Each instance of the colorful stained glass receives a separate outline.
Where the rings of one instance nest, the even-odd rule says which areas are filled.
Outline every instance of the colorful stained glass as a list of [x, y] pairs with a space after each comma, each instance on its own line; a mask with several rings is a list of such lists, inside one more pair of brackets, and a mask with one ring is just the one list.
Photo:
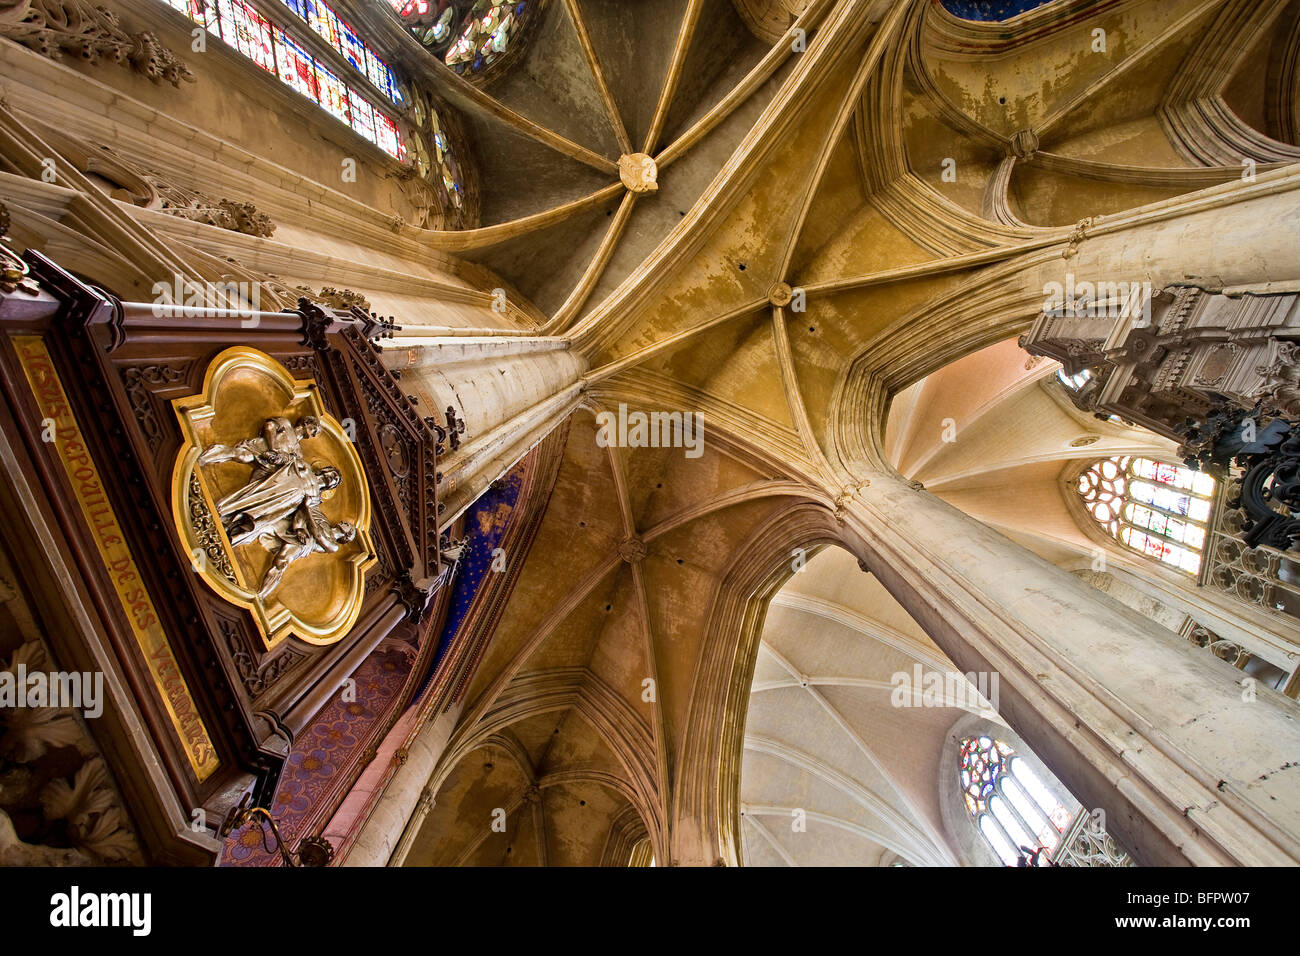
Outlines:
[[351, 66], [363, 75], [367, 74], [366, 49], [364, 44], [351, 27], [346, 22], [339, 21], [340, 51]]
[[377, 109], [374, 113], [377, 145], [394, 158], [402, 158], [406, 153], [397, 127], [394, 121]]
[[[532, 11], [529, 3], [512, 0], [477, 0], [445, 54], [444, 61], [459, 72], [478, 72], [488, 67], [503, 55], [525, 19]], [[438, 45], [451, 34], [451, 22], [446, 11], [428, 30], [418, 30], [417, 34], [426, 45]]]
[[195, 23], [205, 26], [212, 33], [220, 37], [218, 13], [215, 0], [168, 0], [170, 6], [184, 14]]
[[345, 123], [350, 123], [348, 108], [348, 92], [346, 87], [337, 76], [317, 62], [314, 66], [316, 76], [319, 87], [320, 105], [328, 112]]
[[[316, 60], [289, 33], [271, 23], [244, 0], [166, 0], [170, 6], [209, 29], [236, 50], [327, 111], [394, 158], [404, 159], [408, 153], [397, 124], [374, 107], [365, 97]], [[349, 26], [342, 23], [322, 0], [282, 0], [291, 11], [303, 18], [394, 103], [403, 103], [395, 75]]]
[[1126, 546], [1147, 556], [1194, 575], [1199, 573], [1215, 486], [1211, 476], [1180, 466], [1143, 457], [1121, 456], [1096, 462], [1078, 478], [1077, 489], [1087, 511], [1106, 532]]
[[341, 51], [340, 28], [339, 20], [333, 10], [322, 0], [301, 0], [305, 17], [310, 27], [328, 43], [336, 49]]
[[373, 110], [369, 103], [353, 90], [348, 89], [349, 96], [351, 124], [354, 130], [372, 143], [376, 143], [376, 135]]
[[275, 72], [275, 60], [271, 37], [272, 28], [269, 22], [243, 0], [220, 0], [221, 10], [230, 9], [236, 37], [236, 46], [242, 53], [268, 72]]
[[319, 105], [319, 86], [314, 70], [314, 62], [309, 54], [281, 30], [277, 28], [274, 34], [278, 75], [284, 83]]
[[238, 50], [238, 32], [233, 15], [233, 9], [227, 0], [213, 0], [213, 4], [217, 11], [221, 38], [230, 46]]
[[1013, 753], [1009, 747], [988, 737], [979, 737], [966, 740], [961, 751], [961, 778], [967, 804], [973, 816], [987, 811], [987, 799], [992, 792], [997, 778], [1003, 771], [1003, 761]]
[[480, 2], [446, 55], [446, 62], [454, 67], [473, 62], [475, 70], [487, 65], [487, 61], [479, 59], [505, 51], [508, 44], [510, 28], [514, 25], [509, 3], [492, 3], [484, 10]]
[[1031, 765], [1004, 743], [985, 735], [965, 739], [960, 750], [959, 781], [966, 807], [982, 835], [1006, 866], [1020, 866], [1037, 850], [1046, 850], [1037, 856], [1037, 865], [1049, 865], [1052, 853], [1074, 816], [1042, 781]]

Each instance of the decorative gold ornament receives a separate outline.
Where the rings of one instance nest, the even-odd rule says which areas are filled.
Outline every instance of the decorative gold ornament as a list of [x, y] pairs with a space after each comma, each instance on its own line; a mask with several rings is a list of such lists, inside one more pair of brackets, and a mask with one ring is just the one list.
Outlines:
[[174, 469], [172, 485], [173, 514], [180, 539], [192, 557], [195, 571], [225, 600], [251, 610], [269, 650], [290, 633], [312, 644], [329, 645], [346, 635], [357, 619], [364, 597], [364, 571], [378, 559], [370, 533], [370, 494], [359, 456], [340, 423], [325, 412], [316, 383], [296, 380], [270, 356], [250, 348], [235, 347], [218, 354], [207, 370], [202, 393], [172, 402], [185, 438]]
[[61, 379], [40, 336], [14, 336], [11, 340], [43, 418], [54, 421], [54, 449], [62, 463], [104, 565], [112, 571], [113, 584], [161, 700], [198, 782], [206, 780], [218, 768], [220, 760], [174, 653], [172, 640], [162, 627], [161, 618], [142, 577], [124, 531], [108, 499], [97, 463], [90, 456]]

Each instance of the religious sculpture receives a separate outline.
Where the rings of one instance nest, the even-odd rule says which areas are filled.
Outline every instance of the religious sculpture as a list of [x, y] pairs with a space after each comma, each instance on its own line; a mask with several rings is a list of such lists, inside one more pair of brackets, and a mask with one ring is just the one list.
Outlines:
[[342, 521], [335, 525], [328, 522], [317, 509], [302, 507], [277, 523], [273, 530], [259, 539], [267, 550], [274, 548], [272, 566], [268, 568], [258, 593], [261, 599], [266, 600], [278, 585], [285, 571], [294, 562], [313, 553], [337, 552], [339, 546], [355, 539], [357, 530], [350, 522]]
[[205, 466], [234, 460], [254, 466], [247, 483], [216, 501], [216, 509], [232, 547], [256, 542], [273, 554], [273, 562], [264, 575], [258, 594], [264, 600], [275, 590], [290, 564], [313, 553], [333, 552], [356, 537], [356, 528], [348, 521], [332, 524], [319, 509], [324, 497], [341, 483], [341, 473], [334, 466], [315, 467], [304, 459], [301, 443], [320, 434], [320, 423], [314, 416], [305, 416], [293, 423], [283, 416], [266, 419], [260, 435], [229, 445], [215, 444], [204, 450], [197, 460]]

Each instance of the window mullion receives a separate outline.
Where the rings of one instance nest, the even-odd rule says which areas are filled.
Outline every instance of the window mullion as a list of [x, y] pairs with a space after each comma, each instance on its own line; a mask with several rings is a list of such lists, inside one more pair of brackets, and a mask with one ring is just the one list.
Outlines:
[[[1032, 825], [1019, 810], [1013, 801], [1009, 798], [1004, 789], [1004, 785], [1007, 780], [1008, 774], [1001, 774], [995, 784], [995, 789], [1013, 816], [1021, 825], [1032, 841], [1036, 842], [1040, 827]], [[1032, 851], [1035, 847], [1029, 846]]]

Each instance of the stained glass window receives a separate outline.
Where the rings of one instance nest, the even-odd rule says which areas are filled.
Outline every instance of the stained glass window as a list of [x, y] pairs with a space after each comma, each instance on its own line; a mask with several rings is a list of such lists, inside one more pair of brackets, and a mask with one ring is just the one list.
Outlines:
[[278, 71], [281, 80], [299, 93], [319, 103], [319, 86], [315, 77], [313, 60], [309, 54], [282, 31], [277, 28], [275, 32], [275, 41]]
[[395, 103], [402, 104], [402, 98], [394, 75], [381, 58], [363, 41], [358, 33], [345, 21], [341, 20], [325, 0], [281, 0], [289, 9], [307, 22], [309, 26], [343, 57], [345, 61], [357, 71], [368, 78], [384, 95]]
[[411, 31], [422, 43], [459, 73], [477, 74], [487, 69], [503, 57], [537, 7], [537, 0], [389, 0], [390, 4]]
[[347, 23], [340, 23], [340, 29], [341, 51], [345, 59], [353, 68], [364, 74], [367, 74], [366, 57], [366, 46], [357, 36], [354, 30]]
[[[275, 72], [275, 60], [272, 45], [270, 23], [250, 6], [240, 0], [228, 0], [229, 7], [233, 13], [239, 51], [269, 72]], [[222, 4], [222, 9], [226, 9], [226, 4]]]
[[355, 91], [349, 90], [349, 104], [351, 124], [354, 130], [372, 143], [376, 143], [376, 134], [372, 108], [369, 103], [355, 93]]
[[314, 67], [320, 91], [320, 105], [337, 118], [346, 123], [350, 123], [348, 90], [346, 86], [337, 76], [317, 62]]
[[306, 19], [310, 27], [328, 43], [336, 49], [340, 49], [340, 27], [338, 18], [332, 9], [322, 0], [301, 0]]
[[507, 50], [512, 35], [517, 29], [528, 8], [528, 3], [511, 0], [479, 0], [475, 4], [457, 36], [445, 56], [445, 62], [459, 72], [477, 72], [489, 66]]
[[1140, 456], [1118, 456], [1096, 462], [1079, 476], [1077, 489], [1089, 514], [1107, 533], [1129, 548], [1193, 575], [1199, 574], [1215, 488], [1214, 478], [1201, 472]]
[[[203, 26], [255, 63], [316, 104], [397, 159], [404, 159], [408, 153], [398, 125], [351, 85], [310, 54], [305, 46], [288, 32], [271, 23], [244, 0], [167, 0], [168, 4]], [[343, 59], [395, 104], [403, 103], [395, 75], [351, 27], [339, 19], [324, 0], [282, 0], [287, 8], [302, 19], [337, 50]]]
[[386, 115], [375, 110], [377, 144], [389, 154], [403, 158], [405, 153], [396, 124]]
[[1051, 855], [1074, 816], [1060, 799], [1056, 798], [1027, 761], [1002, 741], [984, 735], [964, 740], [960, 753], [959, 781], [967, 809], [978, 830], [1006, 866], [1024, 865], [1037, 850], [1036, 865], [1049, 865]]

